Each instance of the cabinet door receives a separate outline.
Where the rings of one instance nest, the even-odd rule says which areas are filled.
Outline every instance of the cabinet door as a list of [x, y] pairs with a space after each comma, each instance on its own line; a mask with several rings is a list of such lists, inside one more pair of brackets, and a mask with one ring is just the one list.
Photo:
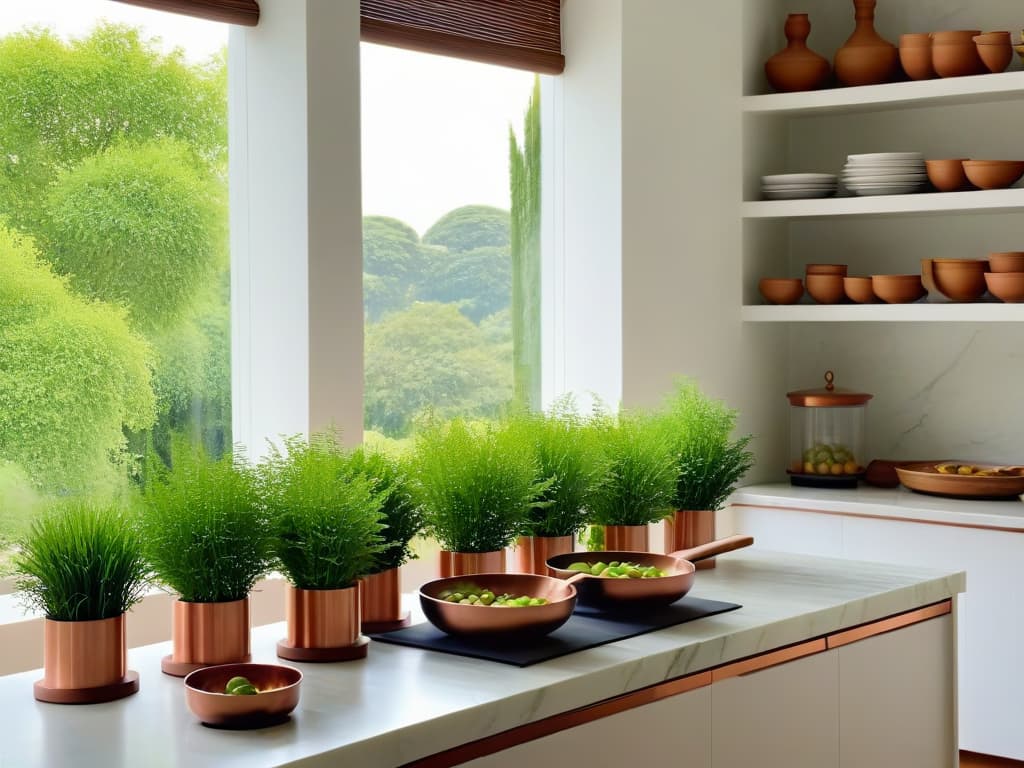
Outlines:
[[784, 766], [788, 768], [831, 768], [838, 765], [839, 736], [838, 685], [838, 661], [835, 653], [824, 652], [745, 675], [715, 682], [712, 688], [712, 764], [714, 768], [750, 768], [754, 766]]
[[931, 768], [953, 768], [957, 763], [954, 662], [955, 652], [953, 621], [948, 615], [902, 629], [843, 646], [830, 653], [839, 655], [840, 768], [876, 768], [880, 766], [927, 766]]
[[710, 686], [695, 690], [594, 721], [464, 763], [467, 768], [513, 768], [557, 766], [594, 766], [685, 765], [689, 768], [711, 768], [710, 745], [711, 721]]

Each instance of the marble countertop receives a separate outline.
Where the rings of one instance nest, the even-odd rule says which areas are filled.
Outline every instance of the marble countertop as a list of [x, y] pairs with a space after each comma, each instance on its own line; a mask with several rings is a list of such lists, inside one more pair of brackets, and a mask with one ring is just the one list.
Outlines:
[[[170, 650], [166, 642], [129, 651], [130, 666], [141, 674], [141, 692], [122, 701], [88, 706], [64, 706], [39, 703], [32, 698], [32, 684], [41, 674], [37, 671], [0, 678], [0, 711], [4, 731], [0, 743], [0, 768], [60, 767], [148, 768], [205, 766], [258, 768], [300, 764], [304, 766], [348, 765], [369, 768], [399, 765], [504, 730], [689, 673], [949, 598], [964, 590], [964, 574], [909, 567], [763, 552], [753, 549], [720, 556], [717, 569], [698, 572], [693, 596], [742, 603], [741, 609], [566, 656], [522, 669], [494, 663], [373, 642], [367, 660], [327, 665], [299, 665], [305, 674], [300, 703], [290, 723], [257, 731], [224, 731], [205, 728], [187, 711], [180, 680], [161, 675], [158, 660]], [[282, 623], [253, 630], [253, 661], [275, 662], [274, 643], [285, 633]]]
[[761, 506], [896, 518], [979, 527], [1024, 530], [1024, 504], [1019, 499], [1001, 500], [978, 500], [956, 499], [919, 494], [901, 487], [888, 489], [862, 485], [854, 489], [821, 489], [791, 486], [788, 482], [747, 486], [739, 489], [729, 499], [732, 505]]

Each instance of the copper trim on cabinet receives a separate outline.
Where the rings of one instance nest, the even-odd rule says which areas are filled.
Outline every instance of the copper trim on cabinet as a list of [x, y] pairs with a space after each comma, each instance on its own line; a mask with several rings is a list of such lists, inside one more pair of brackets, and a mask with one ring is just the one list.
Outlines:
[[946, 600], [939, 603], [873, 622], [832, 634], [827, 637], [827, 644], [829, 649], [835, 648], [919, 623], [944, 615], [951, 613], [952, 609], [952, 600]]
[[749, 504], [732, 504], [736, 508], [762, 509], [803, 512], [826, 515], [849, 517], [872, 520], [884, 520], [917, 524], [942, 526], [1014, 533], [1024, 533], [1024, 528], [1013, 528], [1009, 527], [927, 520], [918, 518], [907, 518], [888, 515], [872, 515], [860, 513], [843, 512], [791, 506], [780, 506]]
[[713, 683], [734, 677], [741, 676], [782, 664], [827, 650], [826, 638], [819, 638], [814, 640], [803, 642], [784, 648], [737, 661], [712, 670]]

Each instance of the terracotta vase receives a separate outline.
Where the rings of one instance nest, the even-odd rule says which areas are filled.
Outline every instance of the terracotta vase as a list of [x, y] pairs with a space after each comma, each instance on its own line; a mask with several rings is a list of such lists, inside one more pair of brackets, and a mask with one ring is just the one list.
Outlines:
[[574, 542], [572, 536], [523, 536], [518, 539], [515, 550], [516, 563], [515, 572], [546, 576], [550, 575], [546, 563], [548, 559], [556, 555], [568, 553], [574, 551]]
[[[693, 511], [689, 510], [678, 510], [665, 522], [664, 535], [664, 542], [665, 552], [669, 553], [690, 548], [713, 541], [715, 537], [715, 512], [710, 510]], [[709, 558], [695, 563], [697, 570], [715, 568], [715, 558]]]
[[853, 0], [855, 8], [856, 29], [836, 55], [835, 60], [835, 69], [836, 77], [843, 86], [855, 86], [885, 83], [890, 81], [897, 70], [898, 53], [896, 48], [877, 33], [874, 27], [874, 14], [877, 0]]
[[127, 669], [124, 614], [112, 618], [90, 621], [58, 621], [46, 619], [44, 623], [44, 677], [34, 684], [34, 697], [40, 701], [71, 704], [96, 703], [120, 699], [137, 692], [139, 688], [138, 673]]
[[359, 582], [359, 596], [361, 624], [363, 631], [369, 633], [386, 632], [408, 626], [411, 620], [409, 611], [402, 612], [401, 603], [400, 568], [394, 568], [363, 577]]
[[186, 602], [179, 599], [173, 604], [172, 621], [172, 653], [161, 661], [161, 668], [165, 674], [182, 677], [197, 669], [214, 665], [232, 663], [246, 663], [251, 661], [250, 642], [250, 609], [248, 597], [238, 601], [207, 603]]
[[361, 634], [360, 611], [360, 590], [358, 585], [336, 589], [302, 589], [289, 585], [286, 592], [287, 638], [277, 643], [277, 656], [288, 660], [307, 662], [337, 662], [363, 658], [367, 655], [369, 640]]
[[778, 91], [789, 92], [819, 89], [827, 83], [831, 74], [831, 66], [828, 60], [808, 48], [806, 42], [811, 30], [811, 25], [807, 14], [789, 14], [785, 23], [784, 30], [788, 43], [786, 48], [769, 58], [765, 64], [766, 77], [773, 88]]
[[604, 526], [604, 546], [606, 551], [633, 551], [646, 552], [650, 551], [649, 542], [649, 530], [647, 525], [620, 525], [616, 526]]
[[440, 555], [440, 574], [441, 578], [470, 575], [480, 573], [504, 573], [506, 569], [506, 561], [505, 550], [500, 550], [481, 553], [466, 553], [441, 550]]

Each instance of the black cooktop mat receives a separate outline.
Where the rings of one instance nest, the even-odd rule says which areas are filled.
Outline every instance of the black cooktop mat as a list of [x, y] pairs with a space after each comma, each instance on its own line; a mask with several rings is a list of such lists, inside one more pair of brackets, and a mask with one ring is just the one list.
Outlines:
[[579, 607], [564, 625], [546, 637], [507, 646], [496, 645], [491, 641], [472, 641], [447, 635], [426, 622], [391, 632], [372, 635], [374, 640], [487, 660], [524, 667], [582, 650], [740, 608], [738, 604], [689, 597], [685, 597], [671, 605], [647, 611], [643, 615], [611, 618]]

